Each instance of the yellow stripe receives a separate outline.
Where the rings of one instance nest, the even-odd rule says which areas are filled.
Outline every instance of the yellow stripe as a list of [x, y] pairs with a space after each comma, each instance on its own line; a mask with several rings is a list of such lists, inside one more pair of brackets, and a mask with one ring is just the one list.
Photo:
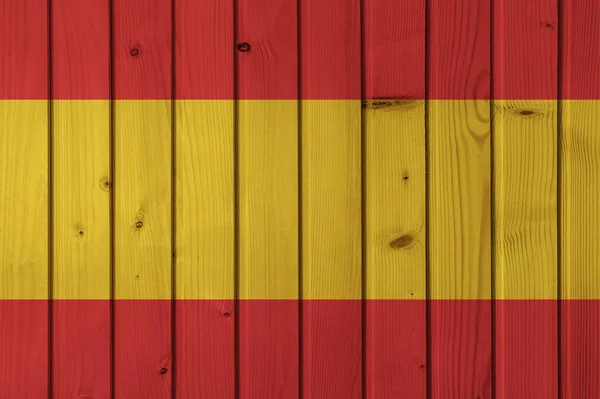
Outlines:
[[169, 100], [154, 100], [134, 101], [124, 100], [115, 102], [115, 144], [115, 183], [115, 294], [117, 299], [171, 299], [171, 267], [172, 262], [171, 239], [171, 104]]
[[562, 159], [561, 208], [562, 221], [561, 226], [562, 248], [561, 246], [562, 297], [566, 299], [600, 299], [600, 203], [600, 140], [599, 129], [600, 101], [564, 101], [562, 111]]
[[60, 299], [110, 299], [110, 225], [109, 221], [110, 193], [110, 168], [109, 109], [110, 105], [108, 100], [60, 100], [53, 103], [54, 140], [53, 144], [54, 222], [53, 228], [54, 242], [54, 260], [53, 269], [54, 297]]
[[[556, 101], [496, 101], [495, 106], [495, 144], [496, 294], [499, 299], [549, 299], [557, 297], [557, 160]], [[490, 298], [489, 141], [488, 102], [482, 101], [439, 100], [430, 102], [430, 241], [432, 298], [483, 299]], [[239, 102], [240, 274], [241, 299], [293, 299], [298, 297], [298, 102], [291, 100]], [[372, 299], [425, 299], [425, 146], [423, 102], [374, 101], [366, 108], [366, 224], [367, 296]], [[360, 297], [360, 113], [358, 101], [305, 100], [302, 107], [303, 245], [304, 298], [356, 299]], [[177, 101], [176, 215], [178, 298], [233, 299], [234, 251], [234, 182], [233, 100]], [[115, 105], [115, 261], [117, 298], [171, 298], [171, 121], [169, 101], [118, 101]], [[64, 100], [54, 102], [54, 291], [57, 299], [106, 299], [109, 294], [109, 197], [108, 101]], [[0, 299], [46, 299], [48, 271], [48, 126], [46, 101], [2, 100], [0, 108]], [[563, 101], [562, 238], [563, 297], [570, 299], [600, 299], [600, 273], [596, 272], [599, 212], [597, 202], [600, 170], [596, 162], [599, 101]]]
[[239, 169], [240, 287], [239, 291], [241, 299], [298, 299], [298, 156], [298, 105], [296, 100], [246, 100], [239, 102]]
[[366, 157], [366, 289], [367, 299], [424, 299], [426, 295], [425, 276], [426, 269], [425, 260], [426, 242], [425, 215], [425, 148], [424, 101], [374, 101], [368, 103], [365, 113]]
[[0, 299], [46, 299], [48, 293], [48, 101], [26, 100], [2, 100], [0, 104]]
[[303, 299], [361, 299], [361, 111], [361, 102], [357, 100], [352, 101], [334, 100], [307, 100], [302, 102], [302, 203]]
[[429, 117], [430, 169], [430, 269], [431, 295], [432, 299], [489, 299], [491, 295], [491, 247], [490, 150], [490, 101], [480, 100], [430, 101]]
[[494, 105], [494, 144], [496, 238], [495, 243], [496, 267], [496, 298], [501, 299], [554, 299], [557, 295], [557, 128], [556, 112], [557, 101], [545, 100], [526, 101], [497, 101]]
[[234, 155], [234, 100], [196, 101], [177, 101], [176, 116], [176, 205], [176, 262], [177, 272], [176, 291], [178, 299], [229, 299], [234, 297]]

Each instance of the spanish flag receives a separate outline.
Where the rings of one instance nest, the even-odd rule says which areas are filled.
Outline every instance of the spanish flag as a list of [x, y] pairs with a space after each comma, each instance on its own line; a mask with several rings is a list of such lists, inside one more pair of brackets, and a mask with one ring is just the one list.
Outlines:
[[600, 399], [600, 119], [600, 3], [596, 0], [0, 0], [0, 399]]

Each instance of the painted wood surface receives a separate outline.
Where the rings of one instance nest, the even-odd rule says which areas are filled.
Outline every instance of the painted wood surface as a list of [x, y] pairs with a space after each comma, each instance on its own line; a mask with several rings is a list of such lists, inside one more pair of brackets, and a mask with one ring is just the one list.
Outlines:
[[0, 399], [41, 398], [311, 398], [578, 399], [600, 397], [598, 275], [598, 138], [600, 42], [600, 6], [594, 0], [381, 0], [200, 0], [5, 0], [0, 2], [0, 387]]

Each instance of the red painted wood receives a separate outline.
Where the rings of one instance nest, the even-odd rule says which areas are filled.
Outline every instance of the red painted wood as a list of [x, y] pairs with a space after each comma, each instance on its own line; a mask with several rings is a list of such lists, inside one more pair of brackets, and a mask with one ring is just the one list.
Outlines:
[[412, 99], [424, 99], [425, 87], [425, 0], [364, 0], [364, 51], [365, 63], [364, 68], [365, 94], [368, 99], [379, 98]]
[[562, 69], [561, 73], [562, 83], [562, 93], [563, 99], [600, 99], [600, 44], [600, 3], [596, 0], [563, 0], [562, 17]]
[[431, 361], [431, 398], [471, 398], [488, 399], [492, 398], [492, 325], [491, 304], [490, 300], [431, 300], [430, 308], [431, 314], [431, 339], [430, 343]]
[[301, 28], [301, 99], [360, 99], [361, 93], [361, 47], [360, 2], [344, 0], [316, 1], [303, 0], [301, 4], [300, 14]]
[[298, 99], [298, 43], [297, 20], [297, 2], [285, 0], [237, 0], [237, 44], [248, 43], [249, 51], [242, 52], [238, 50], [238, 59], [237, 82], [239, 99]]
[[299, 397], [299, 333], [298, 300], [239, 300], [239, 363], [240, 371], [238, 384], [240, 399], [269, 398], [295, 399]]
[[562, 399], [593, 398], [600, 397], [600, 300], [564, 300], [561, 302], [562, 310], [561, 316], [562, 360]]
[[172, 84], [171, 67], [172, 58], [171, 49], [171, 0], [114, 0], [113, 6], [114, 74], [115, 99], [171, 99], [171, 88]]
[[176, 373], [176, 397], [181, 399], [196, 398], [214, 398], [233, 399], [235, 394], [235, 384], [234, 321], [234, 300], [178, 300], [176, 306]]
[[233, 23], [234, 19], [233, 1], [211, 0], [175, 0], [176, 14], [176, 58], [175, 62], [176, 92], [177, 99], [233, 99], [234, 53]]
[[303, 318], [303, 355], [302, 360], [303, 390], [303, 397], [316, 399], [321, 398], [326, 399], [333, 398], [362, 399], [362, 313], [360, 300], [303, 300], [302, 314]]
[[171, 360], [171, 300], [116, 300], [114, 311], [115, 326], [114, 361], [115, 372], [114, 389], [116, 398], [139, 399], [156, 399], [171, 398], [171, 383], [172, 379]]
[[110, 300], [55, 300], [53, 306], [53, 392], [55, 398], [85, 398], [106, 399], [110, 398], [111, 381], [110, 372], [110, 355], [111, 351], [110, 334]]
[[48, 48], [47, 23], [48, 17], [47, 0], [2, 0], [0, 4], [0, 99], [48, 99]]
[[496, 305], [496, 398], [501, 399], [521, 398], [542, 399], [558, 397], [558, 338], [557, 301], [551, 300], [497, 300]]
[[494, 33], [494, 46], [493, 50], [494, 62], [494, 82], [493, 87], [495, 99], [557, 99], [558, 33], [558, 0], [494, 0]]
[[0, 351], [2, 358], [0, 362], [0, 399], [11, 399], [20, 398], [29, 399], [48, 398], [48, 369], [48, 300], [0, 300]]
[[53, 99], [109, 99], [110, 80], [110, 57], [109, 20], [110, 6], [108, 0], [90, 0], [86, 1], [72, 0], [53, 1], [52, 12], [52, 57], [53, 79]]
[[366, 399], [426, 399], [426, 364], [427, 358], [426, 349], [426, 302], [422, 300], [368, 300], [366, 310]]
[[456, 0], [450, 2], [446, 0], [432, 0], [430, 4], [431, 21], [429, 42], [430, 48], [430, 63], [429, 67], [430, 89], [430, 99], [490, 99], [490, 0]]

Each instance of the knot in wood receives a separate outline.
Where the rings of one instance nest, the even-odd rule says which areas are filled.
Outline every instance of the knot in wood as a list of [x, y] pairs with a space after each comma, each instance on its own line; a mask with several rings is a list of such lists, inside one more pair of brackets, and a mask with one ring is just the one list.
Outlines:
[[167, 373], [167, 369], [165, 368], [161, 368], [160, 370], [160, 374], [164, 374], [163, 375]]
[[137, 48], [133, 48], [131, 49], [130, 50], [130, 55], [134, 57], [139, 55], [139, 49]]
[[239, 43], [237, 47], [240, 52], [246, 52], [250, 51], [251, 47], [249, 43], [245, 42], [241, 43]]
[[412, 243], [413, 239], [413, 237], [409, 235], [404, 235], [402, 236], [397, 238], [393, 240], [389, 243], [390, 248], [398, 249], [406, 247]]
[[139, 221], [137, 223], [136, 221], [135, 227], [139, 229], [143, 227], [143, 222]]

